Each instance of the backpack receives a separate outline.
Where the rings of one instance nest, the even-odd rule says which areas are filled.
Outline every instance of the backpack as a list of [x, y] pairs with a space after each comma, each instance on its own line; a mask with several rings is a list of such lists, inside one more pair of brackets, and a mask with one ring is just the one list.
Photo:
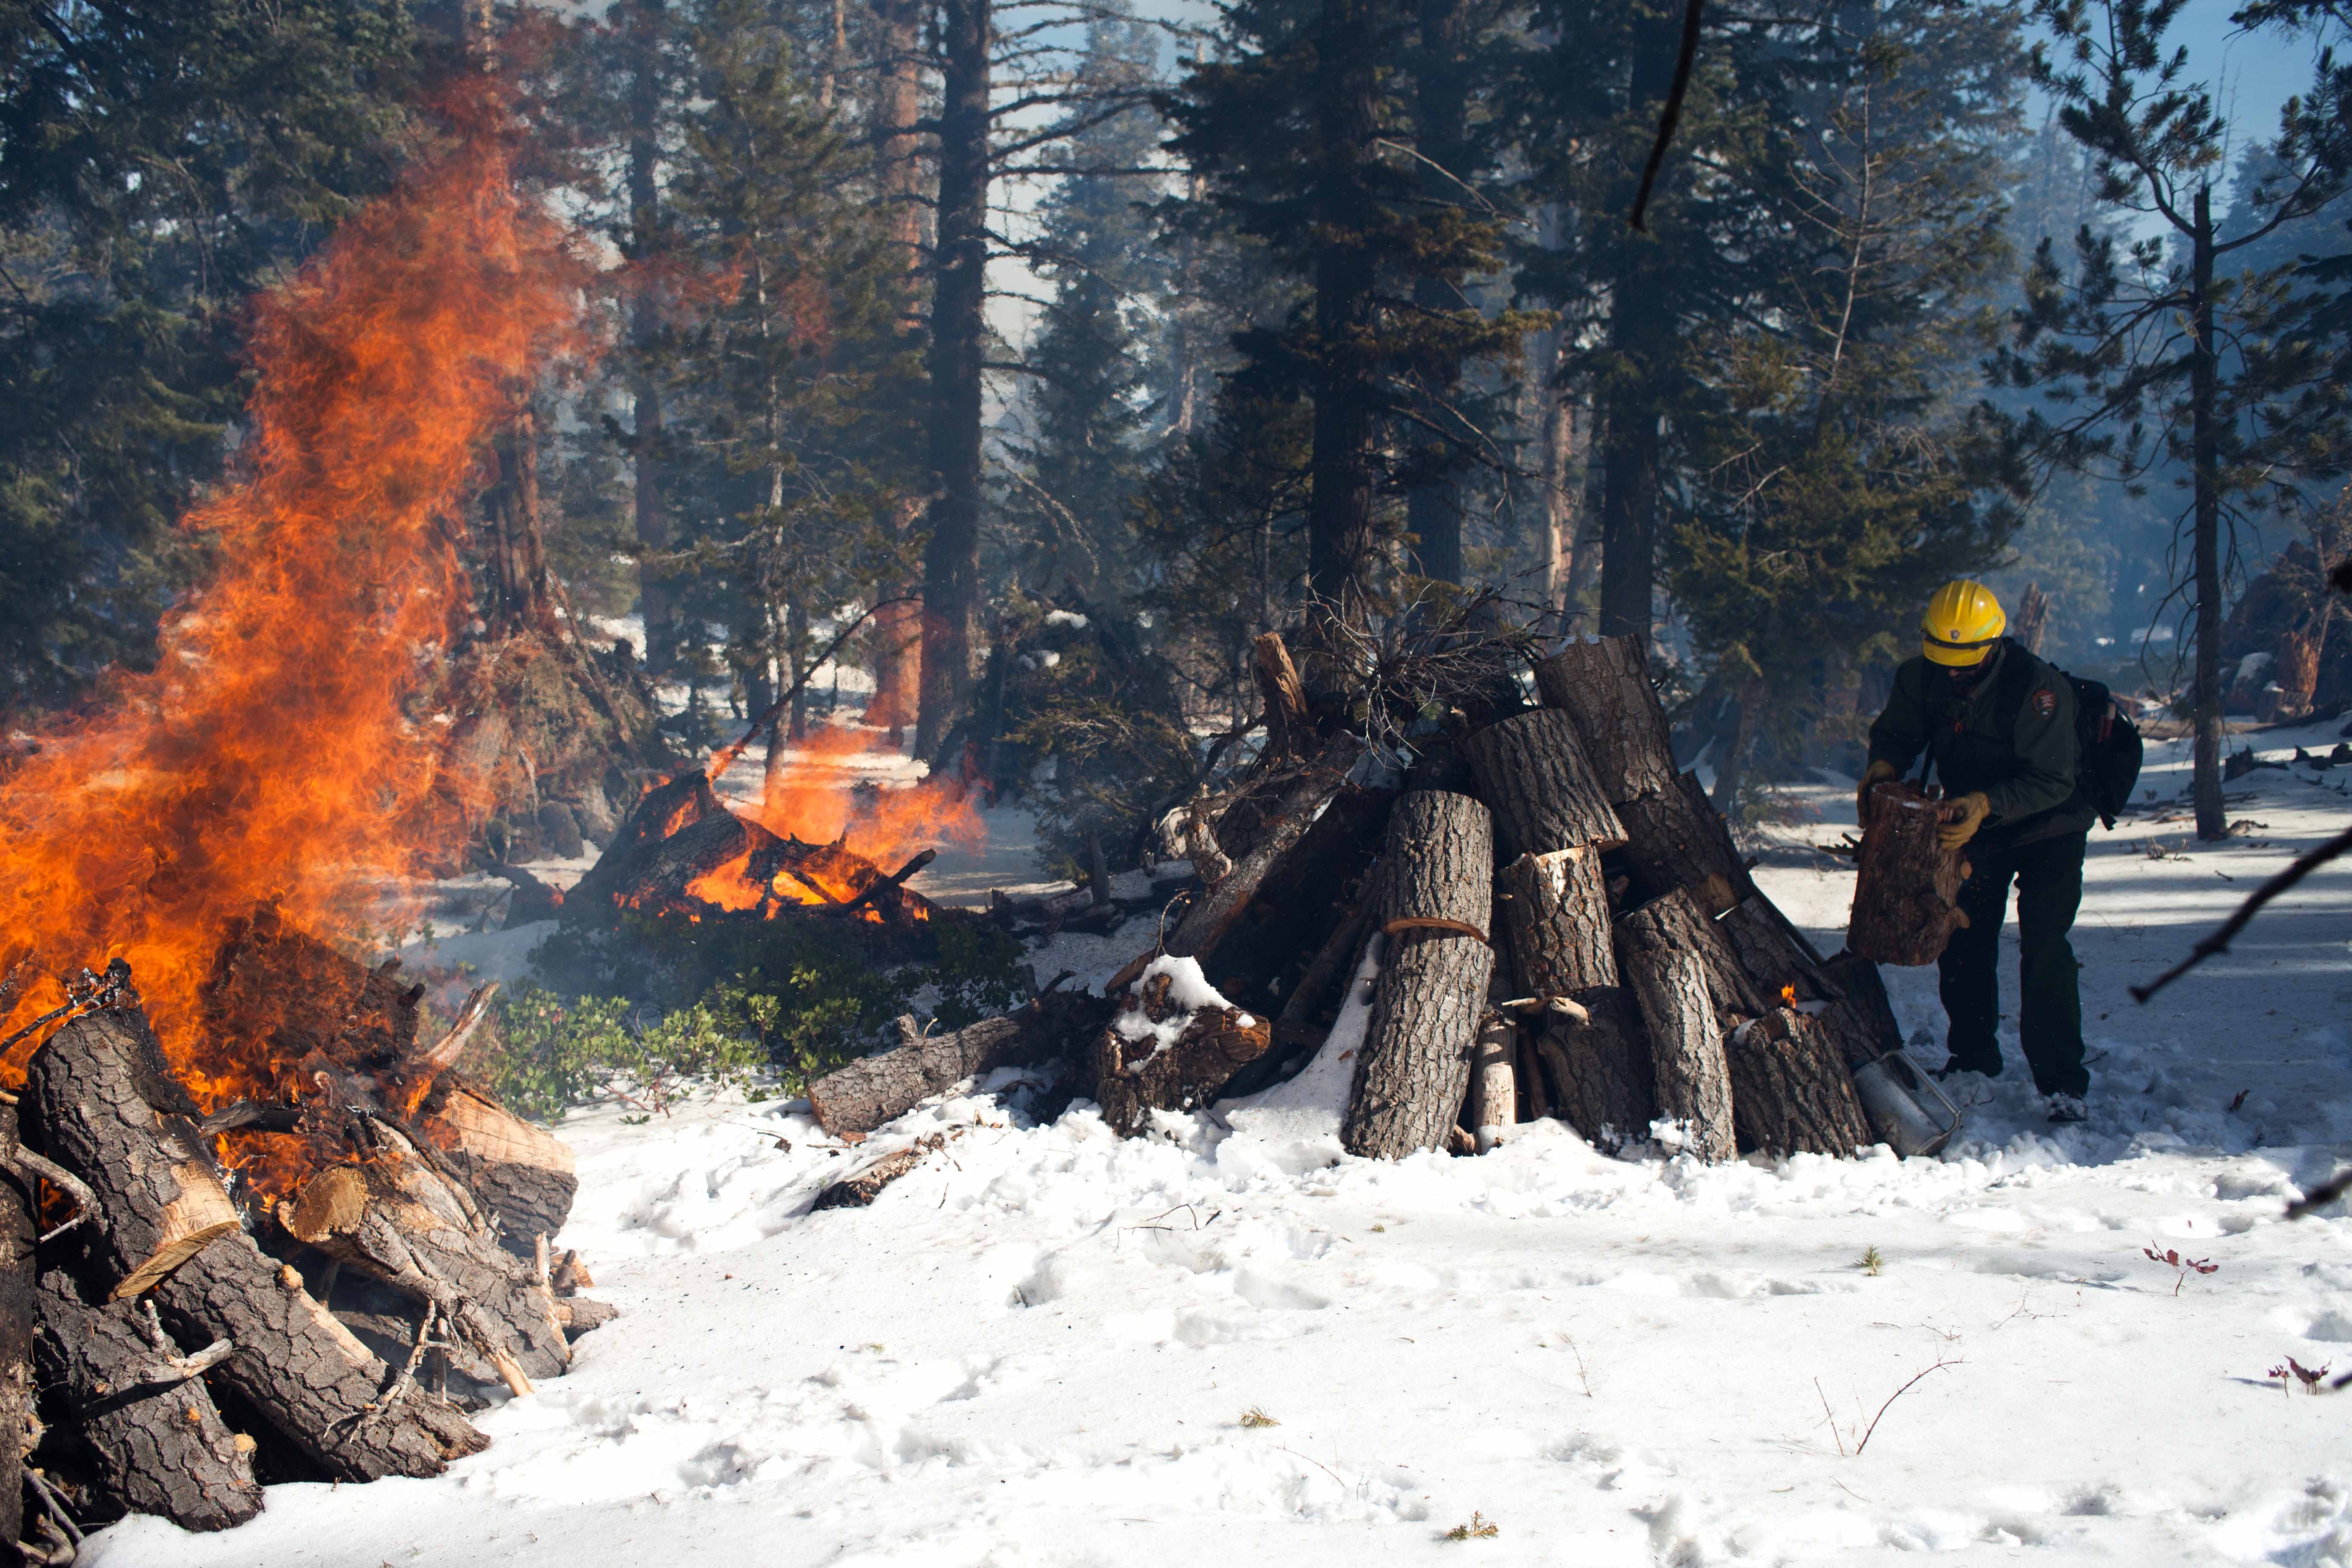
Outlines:
[[[2109, 688], [2101, 682], [2076, 677], [2052, 665], [2053, 671], [2070, 683], [2076, 701], [2077, 791], [2083, 801], [2094, 808], [2105, 826], [2112, 831], [2120, 814], [2127, 805], [2143, 764], [2143, 742], [2135, 721], [2118, 707]], [[2014, 714], [2021, 710], [2030, 685], [2031, 667], [2023, 661], [2011, 660], [2002, 674], [2002, 710]]]

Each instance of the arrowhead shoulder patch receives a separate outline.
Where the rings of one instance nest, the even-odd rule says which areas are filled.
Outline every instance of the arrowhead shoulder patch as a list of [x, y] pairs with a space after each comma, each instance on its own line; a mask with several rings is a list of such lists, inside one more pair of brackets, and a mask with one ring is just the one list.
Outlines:
[[2055, 693], [2051, 689], [2043, 688], [2032, 692], [2031, 700], [2034, 711], [2042, 718], [2053, 717], [2055, 710]]

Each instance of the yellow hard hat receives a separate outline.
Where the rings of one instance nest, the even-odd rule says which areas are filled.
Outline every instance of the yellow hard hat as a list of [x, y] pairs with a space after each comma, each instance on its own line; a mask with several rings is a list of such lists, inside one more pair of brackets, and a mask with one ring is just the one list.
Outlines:
[[1922, 619], [1923, 653], [1929, 661], [1948, 667], [1963, 668], [1977, 665], [2005, 630], [2007, 616], [1991, 591], [1975, 581], [1955, 580], [1939, 588], [1930, 600]]

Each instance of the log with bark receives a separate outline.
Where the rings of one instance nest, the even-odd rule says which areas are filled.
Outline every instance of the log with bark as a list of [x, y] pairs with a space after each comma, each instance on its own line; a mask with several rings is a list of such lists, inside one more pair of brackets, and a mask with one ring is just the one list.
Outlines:
[[1467, 736], [1463, 746], [1477, 781], [1479, 796], [1492, 811], [1497, 847], [1505, 859], [1588, 846], [1612, 847], [1625, 841], [1625, 830], [1602, 794], [1570, 716], [1555, 709], [1537, 709], [1507, 718]]
[[1848, 1157], [1874, 1141], [1839, 1047], [1807, 1014], [1781, 1005], [1737, 1027], [1724, 1043], [1730, 1077], [1735, 1125], [1740, 1148], [1783, 1155], [1799, 1152]]
[[1748, 874], [1731, 840], [1727, 825], [1691, 772], [1676, 775], [1666, 789], [1617, 805], [1627, 837], [1624, 858], [1643, 897], [1654, 897], [1689, 888], [1709, 915], [1720, 913], [1754, 891]]
[[[25, 1436], [34, 1431], [35, 1389], [33, 1339], [37, 1320], [35, 1249], [40, 1202], [37, 1179], [23, 1159], [18, 1140], [18, 1111], [14, 1104], [0, 1104], [0, 1545], [24, 1538], [22, 1503]], [[100, 1216], [85, 1214], [81, 1223], [94, 1223]], [[0, 1007], [6, 1005], [5, 994], [0, 994]]]
[[1823, 975], [1839, 994], [1830, 1007], [1817, 1016], [1816, 1022], [1825, 1036], [1834, 1043], [1850, 1072], [1903, 1047], [1901, 1029], [1875, 963], [1849, 952], [1841, 952], [1824, 964]]
[[1612, 805], [1669, 791], [1675, 784], [1675, 772], [1665, 718], [1647, 670], [1645, 639], [1631, 637], [1570, 638], [1557, 654], [1535, 664], [1535, 675], [1543, 703], [1567, 714], [1574, 723], [1604, 798]]
[[452, 1072], [438, 1074], [414, 1120], [415, 1130], [432, 1146], [443, 1166], [461, 1179], [475, 1200], [496, 1221], [499, 1243], [520, 1258], [531, 1257], [535, 1237], [559, 1235], [567, 1218], [578, 1188], [574, 1157], [568, 1144], [546, 1131], [514, 1115], [487, 1089]]
[[[1263, 818], [1247, 850], [1233, 862], [1232, 870], [1202, 892], [1164, 942], [1164, 952], [1174, 956], [1203, 957], [1213, 951], [1233, 927], [1275, 868], [1307, 833], [1341, 785], [1360, 747], [1351, 737], [1341, 735], [1326, 742], [1311, 759], [1299, 765], [1268, 806], [1260, 807]], [[1217, 834], [1221, 841], [1226, 837], [1222, 821]]]
[[1106, 1123], [1124, 1138], [1145, 1131], [1152, 1110], [1188, 1111], [1212, 1102], [1234, 1074], [1264, 1054], [1273, 1042], [1271, 1019], [1227, 1005], [1221, 996], [1196, 994], [1201, 983], [1197, 968], [1178, 958], [1156, 961], [1126, 992], [1095, 1047], [1096, 1098]]
[[1496, 959], [1486, 934], [1492, 912], [1493, 823], [1486, 807], [1468, 796], [1443, 791], [1410, 792], [1396, 804], [1390, 819], [1378, 920], [1390, 941], [1342, 1132], [1342, 1144], [1352, 1153], [1394, 1159], [1418, 1150], [1444, 1148], [1465, 1095], [1474, 1045]]
[[189, 1531], [216, 1531], [243, 1523], [262, 1510], [263, 1494], [251, 1468], [252, 1441], [229, 1431], [203, 1378], [207, 1370], [237, 1352], [226, 1340], [187, 1352], [165, 1332], [150, 1300], [119, 1300], [87, 1291], [72, 1271], [53, 1266], [41, 1273], [37, 1366], [48, 1423], [41, 1457], [74, 1474], [85, 1497], [82, 1522], [101, 1522], [132, 1511], [158, 1515]]
[[1109, 1000], [1079, 993], [1050, 992], [1009, 1015], [975, 1023], [960, 1031], [915, 1037], [900, 1047], [852, 1063], [811, 1083], [807, 1091], [817, 1123], [834, 1136], [871, 1131], [930, 1096], [947, 1092], [961, 1081], [1004, 1067], [1033, 1067], [1083, 1058], [1112, 1011]]
[[1964, 875], [1963, 850], [1943, 850], [1937, 838], [1940, 823], [1938, 804], [1907, 784], [1888, 781], [1872, 787], [1858, 857], [1858, 873], [1847, 938], [1848, 950], [1874, 963], [1916, 966], [1936, 963], [1955, 931], [1968, 923], [1956, 900]]
[[1550, 1079], [1552, 1110], [1596, 1149], [1613, 1153], [1627, 1143], [1646, 1138], [1657, 1112], [1656, 1074], [1639, 1005], [1632, 991], [1621, 984], [1606, 984], [1581, 989], [1571, 995], [1549, 999], [1534, 1022], [1536, 1050]]
[[811, 1213], [838, 1208], [870, 1206], [886, 1187], [914, 1170], [926, 1154], [943, 1149], [946, 1136], [937, 1132], [918, 1138], [907, 1147], [875, 1159], [852, 1175], [826, 1185], [812, 1204]]
[[1737, 1153], [1733, 1090], [1722, 1037], [1709, 995], [1706, 967], [1697, 955], [1685, 949], [1634, 945], [1621, 954], [1621, 963], [1638, 1004], [1652, 1052], [1659, 1117], [1681, 1124], [1682, 1149], [1708, 1163], [1730, 1161]]
[[1591, 987], [1618, 984], [1607, 889], [1598, 848], [1583, 847], [1521, 856], [1496, 873], [1496, 904], [1519, 990], [1536, 997], [1570, 996]]
[[[329, 1479], [357, 1480], [438, 1474], [450, 1458], [479, 1450], [488, 1441], [455, 1411], [396, 1384], [394, 1374], [326, 1311], [292, 1268], [267, 1257], [235, 1226], [203, 1238], [220, 1184], [196, 1128], [194, 1105], [170, 1073], [133, 996], [120, 1009], [91, 1014], [65, 1026], [33, 1059], [26, 1084], [27, 1140], [92, 1188], [107, 1219], [87, 1240], [93, 1288], [114, 1297], [126, 1280], [147, 1278], [164, 1329], [181, 1344], [233, 1341], [238, 1352], [210, 1371], [211, 1380], [263, 1418], [307, 1462]], [[176, 1268], [156, 1265], [176, 1251]]]

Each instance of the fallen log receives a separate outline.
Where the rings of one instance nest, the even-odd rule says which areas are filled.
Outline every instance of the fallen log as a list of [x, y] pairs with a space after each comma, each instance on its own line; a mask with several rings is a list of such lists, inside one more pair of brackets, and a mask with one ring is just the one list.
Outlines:
[[[66, 1026], [32, 1060], [25, 1094], [28, 1140], [93, 1188], [108, 1220], [87, 1242], [98, 1285], [117, 1293], [122, 1282], [147, 1273], [163, 1323], [180, 1343], [233, 1341], [240, 1352], [212, 1370], [210, 1378], [259, 1415], [304, 1458], [331, 1479], [371, 1480], [388, 1474], [430, 1476], [488, 1441], [454, 1411], [422, 1398], [379, 1403], [393, 1383], [389, 1371], [307, 1293], [298, 1274], [265, 1257], [237, 1226], [190, 1247], [184, 1215], [210, 1208], [205, 1184], [218, 1187], [194, 1127], [194, 1107], [167, 1068], [133, 998], [121, 1010], [94, 1013]], [[176, 1268], [158, 1268], [155, 1262], [177, 1246], [182, 1253]]]
[[1538, 997], [1572, 995], [1592, 986], [1612, 986], [1618, 984], [1607, 889], [1597, 847], [1582, 847], [1519, 857], [1496, 873], [1496, 902], [1519, 990]]
[[934, 1133], [917, 1139], [910, 1146], [877, 1159], [849, 1177], [828, 1184], [813, 1203], [811, 1213], [836, 1208], [870, 1206], [887, 1185], [914, 1170], [926, 1154], [944, 1147], [944, 1135]]
[[1417, 1150], [1443, 1148], [1464, 1099], [1477, 1026], [1483, 1015], [1496, 956], [1483, 934], [1492, 913], [1493, 826], [1488, 809], [1467, 795], [1428, 790], [1404, 795], [1390, 819], [1378, 919], [1390, 942], [1342, 1133], [1343, 1147], [1359, 1155], [1395, 1159]]
[[1553, 1111], [1595, 1148], [1610, 1153], [1646, 1137], [1657, 1113], [1657, 1078], [1636, 997], [1622, 984], [1590, 987], [1548, 1004], [1538, 1020], [1537, 1048], [1551, 1078]]
[[1847, 950], [1873, 962], [1916, 967], [1936, 963], [1954, 931], [1969, 923], [1956, 901], [1964, 876], [1961, 850], [1942, 850], [1937, 837], [1940, 826], [1939, 805], [1906, 783], [1885, 782], [1871, 788], [1858, 857], [1858, 872], [1847, 937]]
[[1804, 1014], [1784, 1005], [1739, 1026], [1725, 1042], [1737, 1137], [1741, 1147], [1782, 1155], [1801, 1152], [1845, 1158], [1875, 1141], [1838, 1047]]
[[1685, 950], [1635, 947], [1620, 957], [1640, 1009], [1652, 1051], [1656, 1099], [1660, 1117], [1681, 1124], [1683, 1150], [1709, 1163], [1727, 1162], [1738, 1155], [1732, 1089], [1721, 1036], [1708, 994], [1706, 967], [1696, 954]]
[[1536, 709], [1507, 718], [1469, 735], [1462, 744], [1477, 780], [1479, 796], [1493, 812], [1495, 837], [1505, 859], [1582, 847], [1613, 847], [1625, 841], [1625, 829], [1603, 795], [1570, 717], [1556, 709]]
[[871, 1131], [926, 1099], [952, 1089], [959, 1082], [1003, 1067], [1037, 1067], [1052, 1061], [1079, 1058], [1111, 1014], [1112, 1002], [1080, 993], [1052, 992], [1039, 996], [1012, 1014], [980, 1021], [961, 1031], [915, 1038], [902, 1047], [856, 1061], [810, 1083], [807, 1092], [817, 1123], [834, 1136]]
[[1118, 999], [1118, 1009], [1095, 1043], [1096, 1098], [1106, 1123], [1124, 1138], [1144, 1132], [1153, 1110], [1188, 1111], [1211, 1102], [1236, 1072], [1265, 1053], [1274, 1041], [1271, 1020], [1234, 1007], [1209, 985], [1192, 961], [1162, 956]]
[[1535, 664], [1536, 683], [1544, 704], [1566, 713], [1573, 722], [1605, 799], [1614, 805], [1668, 791], [1675, 782], [1671, 745], [1664, 713], [1648, 674], [1644, 639], [1629, 637], [1570, 638], [1558, 653]]
[[250, 1440], [241, 1444], [224, 1421], [202, 1378], [205, 1372], [236, 1352], [226, 1341], [188, 1356], [163, 1331], [150, 1301], [114, 1300], [86, 1295], [77, 1279], [61, 1268], [44, 1269], [39, 1283], [41, 1326], [36, 1347], [48, 1435], [62, 1448], [94, 1506], [83, 1522], [104, 1521], [130, 1512], [158, 1515], [190, 1531], [215, 1531], [239, 1525], [261, 1512], [264, 1494], [253, 1473]]

